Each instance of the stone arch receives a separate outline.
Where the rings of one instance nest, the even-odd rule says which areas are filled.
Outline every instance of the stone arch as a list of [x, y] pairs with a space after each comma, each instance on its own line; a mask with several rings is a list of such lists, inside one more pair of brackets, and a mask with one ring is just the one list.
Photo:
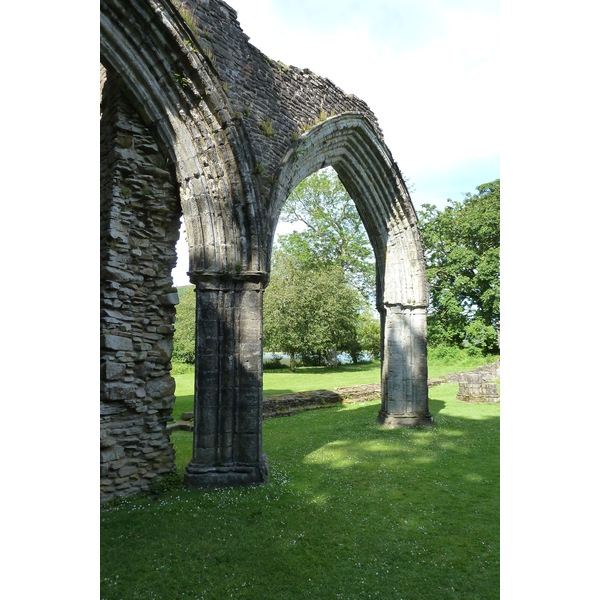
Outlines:
[[174, 166], [178, 184], [190, 254], [190, 271], [196, 273], [235, 273], [260, 271], [264, 263], [264, 253], [259, 243], [262, 238], [261, 206], [258, 200], [251, 167], [253, 159], [241, 127], [236, 126], [233, 113], [218, 77], [192, 31], [172, 4], [165, 0], [159, 0], [149, 3], [142, 0], [118, 1], [102, 2], [101, 21], [101, 62], [111, 72], [146, 124], [156, 135], [157, 140]]
[[[104, 72], [104, 90], [116, 89], [133, 111], [126, 111], [130, 127], [144, 132], [140, 146], [158, 144], [168, 163], [155, 169], [173, 173], [186, 227], [190, 257], [190, 279], [196, 286], [197, 304], [196, 421], [206, 426], [195, 438], [194, 456], [186, 477], [192, 485], [265, 481], [267, 469], [260, 436], [262, 426], [260, 356], [249, 349], [260, 345], [260, 326], [255, 326], [262, 292], [264, 258], [262, 205], [258, 201], [251, 165], [254, 160], [242, 127], [237, 126], [216, 74], [194, 34], [170, 1], [108, 0], [101, 4], [101, 65]], [[153, 294], [136, 312], [136, 291], [128, 288], [129, 298], [119, 298], [119, 311], [113, 310], [110, 290], [126, 279], [145, 286], [145, 276], [135, 273], [130, 253], [121, 260], [117, 276], [110, 256], [103, 258], [102, 311], [113, 316], [101, 319], [101, 449], [102, 499], [147, 488], [154, 477], [170, 470], [174, 464], [165, 423], [173, 403], [174, 382], [165, 369], [172, 351], [172, 327], [167, 320], [156, 326], [149, 316], [153, 306], [163, 303], [172, 308], [177, 302], [175, 290], [167, 286], [162, 295]], [[107, 229], [117, 223], [121, 209], [118, 188], [111, 184], [109, 173], [103, 194], [115, 209], [105, 218]], [[160, 329], [150, 344], [130, 323], [145, 323]], [[118, 169], [109, 157], [114, 148], [102, 152], [103, 169]], [[237, 400], [241, 396], [252, 398], [240, 418]], [[164, 359], [158, 370], [154, 351]], [[115, 97], [105, 93], [105, 104]], [[154, 169], [145, 163], [142, 169]]]
[[421, 241], [417, 226], [417, 218], [401, 174], [385, 144], [367, 118], [359, 113], [345, 113], [324, 120], [302, 136], [285, 155], [272, 189], [269, 211], [270, 238], [269, 257], [272, 249], [274, 232], [283, 204], [292, 191], [305, 177], [326, 166], [332, 166], [355, 203], [374, 250], [377, 272], [377, 306], [380, 312], [382, 327], [382, 406], [379, 419], [386, 426], [431, 424], [432, 418], [428, 409], [426, 348], [426, 309], [428, 305], [428, 289]]

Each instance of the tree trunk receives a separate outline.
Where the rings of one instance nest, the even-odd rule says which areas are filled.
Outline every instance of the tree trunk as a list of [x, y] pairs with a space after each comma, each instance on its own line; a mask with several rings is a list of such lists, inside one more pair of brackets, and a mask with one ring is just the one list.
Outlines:
[[326, 351], [326, 364], [328, 368], [336, 368], [338, 365], [337, 355], [337, 351], [335, 347]]

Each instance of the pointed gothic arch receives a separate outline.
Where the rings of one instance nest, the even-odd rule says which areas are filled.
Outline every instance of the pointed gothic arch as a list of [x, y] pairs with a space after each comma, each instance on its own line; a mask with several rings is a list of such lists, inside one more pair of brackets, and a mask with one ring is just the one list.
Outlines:
[[145, 123], [155, 134], [158, 143], [174, 166], [177, 179], [190, 252], [190, 271], [200, 273], [251, 272], [260, 271], [264, 263], [263, 252], [258, 242], [262, 237], [262, 213], [251, 168], [253, 158], [241, 129], [235, 126], [235, 116], [216, 73], [181, 15], [169, 1], [147, 2], [140, 0], [129, 0], [125, 2], [112, 1], [103, 3], [101, 15], [101, 62], [118, 81], [118, 85], [131, 101]]
[[[270, 231], [274, 232], [283, 204], [293, 190], [304, 178], [326, 166], [332, 166], [355, 203], [374, 250], [377, 273], [377, 306], [381, 316], [382, 332], [382, 406], [379, 419], [384, 426], [423, 425], [433, 423], [428, 407], [426, 335], [426, 312], [429, 294], [421, 241], [417, 226], [417, 218], [401, 174], [389, 151], [367, 118], [359, 113], [346, 113], [325, 120], [303, 135], [284, 157], [272, 190], [269, 215]], [[269, 253], [274, 242], [271, 237]]]

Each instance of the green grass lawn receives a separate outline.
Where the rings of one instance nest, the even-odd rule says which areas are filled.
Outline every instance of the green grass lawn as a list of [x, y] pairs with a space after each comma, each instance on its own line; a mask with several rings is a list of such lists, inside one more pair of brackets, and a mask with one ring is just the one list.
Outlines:
[[[117, 502], [101, 510], [101, 597], [106, 599], [239, 598], [271, 599], [322, 598], [488, 599], [499, 598], [499, 405], [462, 404], [456, 401], [457, 384], [447, 384], [430, 389], [430, 408], [436, 422], [431, 428], [384, 430], [375, 423], [380, 402], [334, 407], [263, 422], [263, 445], [269, 459], [270, 479], [268, 486], [197, 491], [184, 489], [181, 476], [192, 452], [192, 433], [177, 431], [171, 435], [176, 451], [177, 474], [151, 495], [140, 495]], [[273, 389], [289, 389], [287, 384]]]
[[[321, 389], [329, 389], [346, 386], [380, 382], [381, 374], [379, 360], [374, 362], [354, 365], [341, 365], [335, 369], [328, 369], [324, 367], [299, 367], [294, 374], [287, 368], [265, 370], [263, 377], [263, 393], [265, 397], [281, 394]], [[176, 381], [176, 400], [173, 410], [173, 420], [179, 420], [183, 412], [193, 411], [194, 374], [192, 365], [177, 365], [174, 374]]]
[[368, 363], [341, 365], [334, 369], [330, 369], [326, 367], [298, 367], [295, 373], [291, 373], [288, 368], [265, 370], [263, 376], [263, 395], [268, 396], [320, 389], [330, 389], [352, 385], [379, 383], [381, 378], [381, 369], [379, 360]]
[[[381, 363], [377, 360], [370, 363], [339, 365], [335, 370], [324, 367], [298, 367], [294, 374], [287, 368], [265, 370], [263, 376], [263, 393], [265, 397], [281, 394], [364, 384], [379, 383], [381, 379]], [[176, 401], [173, 411], [173, 420], [179, 420], [183, 412], [193, 412], [194, 369], [192, 365], [175, 364], [173, 374], [176, 380]], [[438, 377], [451, 373], [473, 369], [486, 362], [497, 360], [497, 356], [485, 358], [469, 356], [463, 352], [451, 360], [429, 359], [428, 364], [429, 377]]]

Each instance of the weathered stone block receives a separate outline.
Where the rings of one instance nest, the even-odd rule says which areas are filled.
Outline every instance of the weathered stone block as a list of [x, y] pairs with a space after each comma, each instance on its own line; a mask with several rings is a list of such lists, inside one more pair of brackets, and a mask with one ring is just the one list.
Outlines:
[[236, 442], [237, 460], [242, 463], [250, 463], [250, 464], [258, 462], [260, 458], [259, 438], [257, 434], [250, 434], [240, 433], [236, 438]]
[[111, 267], [106, 265], [101, 272], [101, 276], [106, 279], [117, 281], [121, 283], [130, 283], [143, 284], [143, 278], [141, 275], [137, 275], [127, 270]]
[[212, 446], [207, 448], [205, 447], [198, 447], [194, 448], [194, 454], [193, 461], [195, 464], [202, 465], [211, 466], [215, 464], [215, 460], [216, 454], [215, 450]]
[[236, 432], [243, 433], [255, 433], [261, 430], [260, 424], [262, 419], [262, 411], [258, 410], [258, 404], [254, 405], [255, 410], [250, 410], [246, 407], [238, 412], [236, 427]]
[[138, 473], [138, 466], [136, 465], [131, 465], [121, 468], [118, 473], [120, 477], [127, 477]]
[[171, 359], [173, 348], [172, 340], [161, 339], [153, 345], [152, 350], [156, 353], [158, 360], [167, 362]]
[[169, 396], [174, 395], [176, 383], [171, 375], [157, 379], [150, 379], [146, 385], [146, 393], [152, 398], [160, 398], [164, 396]]
[[177, 292], [172, 292], [174, 293], [165, 294], [160, 297], [160, 302], [162, 305], [171, 306], [177, 305], [179, 302], [179, 297]]
[[135, 385], [118, 382], [107, 382], [101, 388], [102, 398], [106, 401], [126, 400], [130, 400], [134, 398], [136, 386]]
[[133, 350], [133, 344], [131, 338], [122, 336], [106, 334], [101, 337], [101, 347], [102, 347], [108, 350]]
[[100, 410], [100, 415], [102, 419], [102, 417], [109, 418], [113, 416], [119, 415], [125, 412], [127, 412], [127, 408], [123, 406], [119, 405], [115, 406], [111, 406], [101, 401]]
[[176, 399], [175, 395], [169, 395], [158, 398], [153, 401], [152, 405], [156, 410], [149, 409], [149, 414], [155, 414], [158, 410], [163, 412], [168, 411], [169, 415]]
[[116, 380], [121, 378], [125, 373], [127, 369], [126, 365], [119, 363], [115, 361], [110, 361], [103, 364], [101, 368], [101, 378], [108, 380]]
[[101, 463], [107, 463], [116, 461], [121, 458], [125, 455], [125, 451], [122, 447], [117, 445], [114, 445], [109, 448], [101, 451]]
[[100, 447], [101, 449], [105, 449], [109, 448], [117, 443], [117, 439], [116, 438], [109, 435], [108, 435], [106, 431], [102, 431], [100, 437]]

